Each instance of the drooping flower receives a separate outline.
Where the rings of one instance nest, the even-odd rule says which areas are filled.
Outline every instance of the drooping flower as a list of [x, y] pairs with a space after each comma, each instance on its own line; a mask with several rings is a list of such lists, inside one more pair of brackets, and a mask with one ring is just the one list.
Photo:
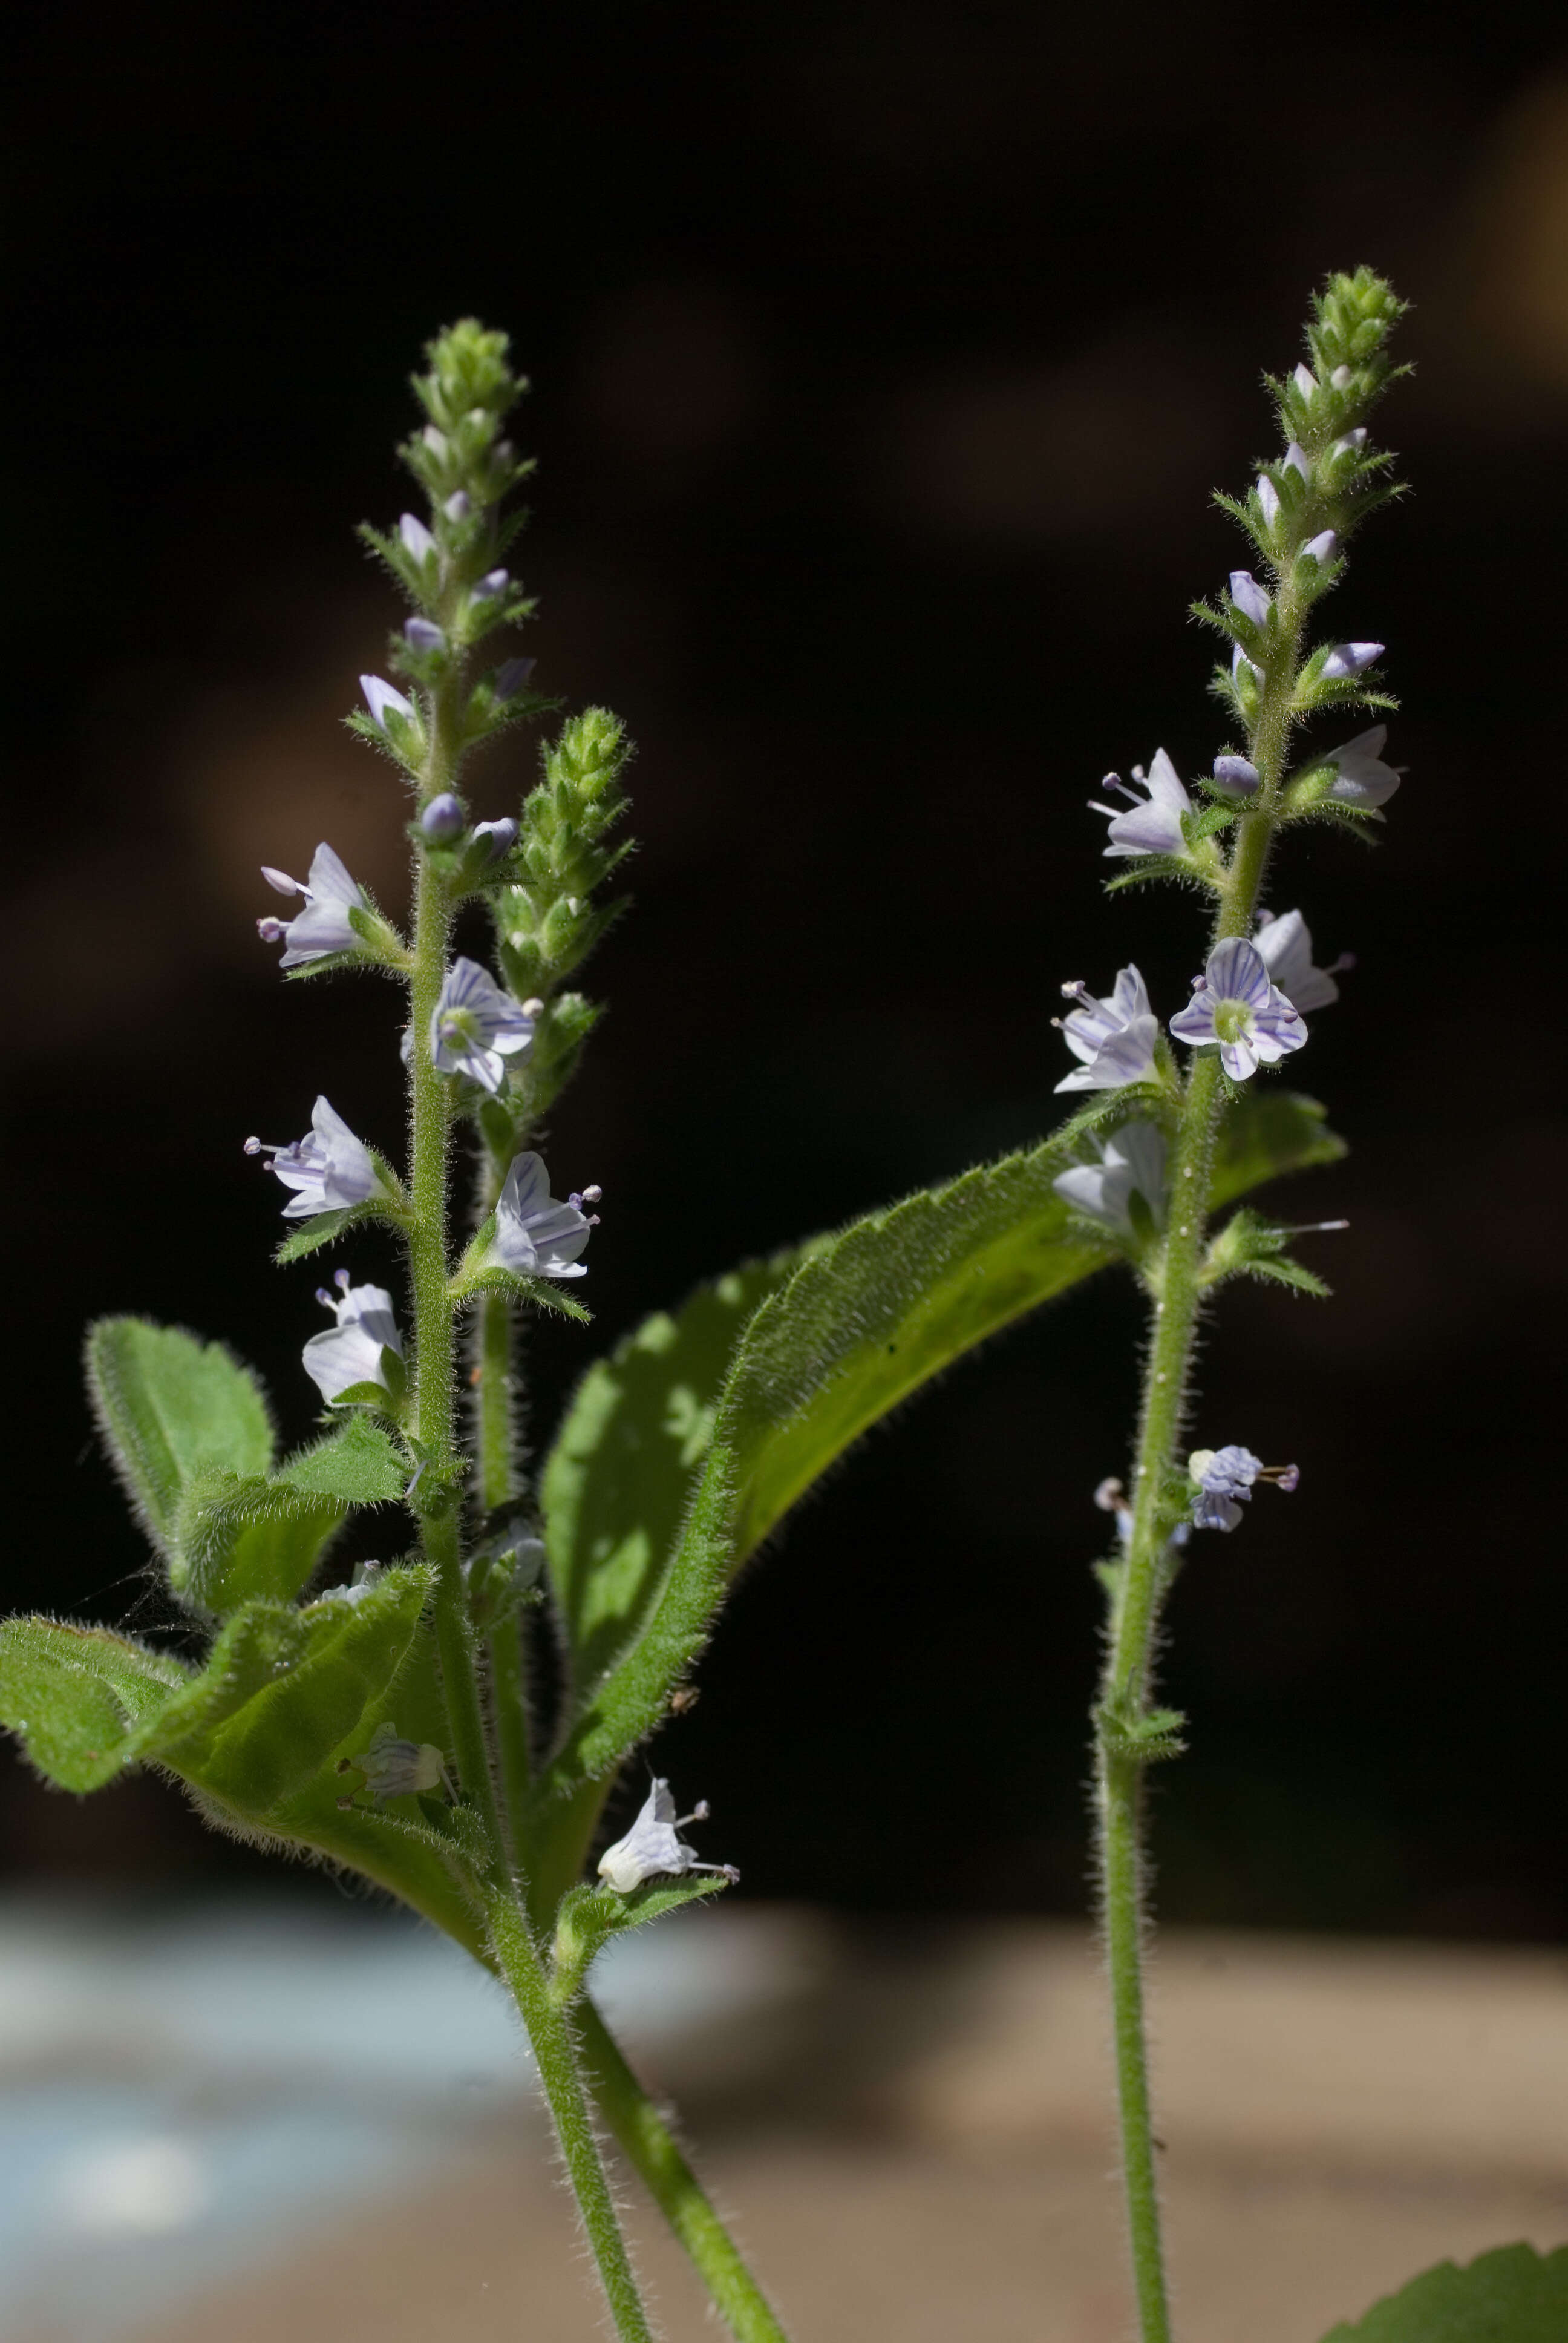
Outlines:
[[[516, 1274], [570, 1279], [588, 1273], [579, 1260], [597, 1221], [583, 1213], [577, 1200], [564, 1203], [550, 1195], [548, 1172], [539, 1154], [529, 1151], [513, 1159], [497, 1204], [497, 1228], [490, 1256]], [[598, 1191], [590, 1189], [584, 1199], [597, 1201]]]
[[1360, 675], [1381, 657], [1386, 648], [1382, 643], [1355, 642], [1340, 644], [1332, 649], [1320, 672], [1323, 679], [1351, 679]]
[[1131, 779], [1144, 792], [1122, 781], [1115, 772], [1105, 775], [1101, 786], [1128, 799], [1129, 809], [1120, 810], [1091, 800], [1091, 809], [1110, 818], [1110, 841], [1102, 852], [1111, 857], [1160, 853], [1179, 855], [1186, 851], [1181, 817], [1192, 809], [1191, 799], [1163, 748], [1157, 749], [1146, 777], [1142, 766], [1132, 767]]
[[1406, 769], [1392, 767], [1381, 760], [1388, 732], [1386, 725], [1379, 723], [1327, 755], [1322, 761], [1337, 769], [1336, 777], [1327, 797], [1353, 806], [1382, 807], [1398, 789]]
[[428, 1793], [444, 1786], [449, 1797], [454, 1795], [442, 1753], [435, 1745], [417, 1744], [398, 1735], [395, 1725], [384, 1719], [377, 1726], [367, 1747], [356, 1757], [338, 1761], [338, 1773], [357, 1770], [364, 1774], [366, 1789], [379, 1804], [401, 1795]]
[[270, 1155], [268, 1168], [295, 1192], [282, 1209], [285, 1218], [307, 1218], [328, 1211], [346, 1209], [367, 1201], [379, 1187], [378, 1174], [367, 1150], [323, 1095], [316, 1098], [310, 1134], [286, 1145], [271, 1145], [251, 1136], [243, 1143], [246, 1153]]
[[1296, 1465], [1269, 1468], [1247, 1448], [1232, 1444], [1219, 1450], [1194, 1451], [1188, 1460], [1189, 1479], [1194, 1485], [1191, 1513], [1194, 1527], [1232, 1531], [1242, 1520], [1241, 1504], [1251, 1502], [1252, 1488], [1259, 1480], [1273, 1483], [1288, 1494], [1299, 1485], [1300, 1473]]
[[1052, 1179], [1053, 1190], [1079, 1210], [1124, 1233], [1133, 1232], [1129, 1200], [1134, 1191], [1141, 1196], [1157, 1225], [1163, 1218], [1166, 1143], [1156, 1125], [1137, 1119], [1122, 1125], [1105, 1141], [1095, 1141], [1100, 1161], [1073, 1166]]
[[491, 1093], [498, 1091], [505, 1074], [504, 1058], [527, 1051], [533, 1041], [535, 1019], [477, 962], [460, 956], [447, 973], [429, 1024], [429, 1043], [434, 1062], [440, 1071], [459, 1073]]
[[382, 1352], [388, 1349], [399, 1358], [404, 1356], [402, 1337], [395, 1317], [392, 1297], [386, 1290], [369, 1285], [354, 1287], [346, 1270], [336, 1273], [337, 1297], [325, 1288], [317, 1290], [317, 1300], [335, 1313], [337, 1323], [332, 1330], [309, 1338], [301, 1353], [305, 1369], [329, 1403], [355, 1385], [371, 1383], [389, 1388], [382, 1363]]
[[416, 711], [410, 700], [383, 679], [375, 675], [362, 675], [358, 680], [373, 721], [385, 732], [387, 729], [386, 719], [388, 712], [395, 713], [412, 727], [416, 721]]
[[362, 891], [335, 851], [324, 841], [315, 850], [307, 881], [301, 882], [277, 869], [263, 865], [261, 873], [270, 887], [281, 894], [304, 896], [307, 909], [289, 921], [264, 919], [256, 923], [264, 941], [284, 941], [286, 949], [279, 964], [284, 970], [338, 952], [360, 949], [362, 942], [347, 917], [351, 909], [368, 910]]
[[628, 1895], [650, 1876], [684, 1875], [693, 1871], [711, 1872], [735, 1883], [739, 1875], [732, 1865], [702, 1863], [678, 1835], [689, 1823], [707, 1820], [709, 1809], [702, 1800], [687, 1817], [678, 1817], [667, 1779], [655, 1778], [642, 1807], [628, 1834], [606, 1849], [598, 1865], [598, 1875], [618, 1894]]
[[1063, 985], [1063, 994], [1081, 1004], [1058, 1023], [1069, 1048], [1084, 1062], [1056, 1084], [1056, 1091], [1114, 1088], [1146, 1079], [1154, 1071], [1158, 1021], [1151, 1012], [1142, 978], [1134, 964], [1119, 970], [1111, 996], [1096, 998], [1081, 981]]
[[1305, 1044], [1306, 1028], [1293, 1003], [1272, 984], [1262, 955], [1253, 944], [1241, 939], [1226, 939], [1211, 952], [1203, 976], [1196, 980], [1191, 1001], [1171, 1021], [1170, 1031], [1192, 1047], [1217, 1042], [1225, 1071], [1237, 1081], [1251, 1077], [1260, 1062], [1271, 1062]]
[[1345, 953], [1327, 969], [1317, 969], [1312, 963], [1312, 939], [1299, 909], [1277, 917], [1267, 910], [1258, 914], [1258, 931], [1253, 940], [1272, 980], [1297, 1011], [1304, 1013], [1323, 1007], [1339, 998], [1339, 989], [1332, 980], [1336, 973], [1354, 968], [1354, 955]]

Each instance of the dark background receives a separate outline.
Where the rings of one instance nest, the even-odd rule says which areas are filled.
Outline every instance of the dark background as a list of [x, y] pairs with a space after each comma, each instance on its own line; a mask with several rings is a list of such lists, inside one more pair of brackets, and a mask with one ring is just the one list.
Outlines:
[[[591, 1279], [598, 1326], [541, 1342], [540, 1391], [558, 1393], [596, 1348], [708, 1272], [1032, 1138], [1059, 1117], [1058, 983], [1138, 959], [1168, 1012], [1195, 964], [1196, 907], [1174, 893], [1103, 899], [1093, 784], [1165, 745], [1190, 775], [1221, 740], [1188, 605], [1241, 556], [1208, 491], [1242, 487], [1271, 431], [1258, 373], [1293, 363], [1306, 294], [1329, 267], [1377, 265], [1416, 303], [1385, 425], [1415, 493], [1363, 540], [1332, 623], [1388, 642], [1405, 784], [1376, 854], [1323, 832], [1293, 846], [1274, 900], [1361, 963], [1292, 1073], [1328, 1102], [1354, 1154], [1281, 1200], [1302, 1218], [1348, 1212], [1350, 1234], [1307, 1241], [1336, 1302], [1239, 1291], [1210, 1336], [1196, 1433], [1302, 1463], [1299, 1496], [1261, 1495], [1239, 1535], [1200, 1541], [1172, 1607], [1168, 1694], [1191, 1714], [1192, 1755], [1157, 1784], [1161, 1908], [1189, 1919], [1550, 1937], [1568, 1922], [1555, 1313], [1563, 1307], [1558, 564], [1568, 518], [1568, 77], [1498, 13], [1361, 12], [1342, 30], [1176, 11], [910, 5], [659, 10], [626, 3], [555, 10], [228, 7], [202, 28], [63, 5], [17, 14], [10, 221], [8, 993], [6, 1119], [13, 1407], [6, 1603], [156, 1624], [137, 1539], [90, 1443], [75, 1354], [89, 1313], [138, 1309], [228, 1337], [271, 1381], [292, 1436], [313, 1414], [297, 1361], [318, 1270], [270, 1268], [278, 1200], [238, 1141], [296, 1135], [318, 1086], [363, 1132], [391, 1144], [400, 1114], [390, 995], [373, 984], [282, 989], [254, 935], [262, 859], [301, 871], [321, 835], [397, 905], [400, 804], [339, 723], [397, 613], [349, 534], [408, 500], [391, 459], [421, 341], [467, 309], [508, 328], [537, 386], [519, 434], [542, 458], [527, 574], [543, 686], [623, 711], [637, 739], [638, 906], [593, 972], [614, 1009], [549, 1141], [558, 1181], [607, 1187]], [[743, 1865], [747, 1892], [880, 1908], [1081, 1909], [1086, 1710], [1096, 1652], [1094, 1481], [1124, 1464], [1137, 1321], [1129, 1292], [1106, 1280], [994, 1346], [865, 1445], [743, 1586], [660, 1764], [717, 1809], [705, 1845]], [[213, 1879], [262, 1873], [146, 1780], [76, 1805], [5, 1763], [0, 1858], [14, 1877]], [[532, 773], [531, 750], [475, 777], [484, 811], [502, 812]]]

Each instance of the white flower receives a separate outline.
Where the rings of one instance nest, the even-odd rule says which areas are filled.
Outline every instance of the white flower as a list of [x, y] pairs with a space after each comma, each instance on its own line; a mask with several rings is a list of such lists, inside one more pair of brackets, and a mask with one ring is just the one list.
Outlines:
[[307, 909], [290, 920], [262, 920], [256, 924], [265, 941], [283, 940], [286, 946], [279, 965], [286, 970], [335, 953], [360, 949], [363, 943], [347, 917], [351, 909], [368, 910], [363, 893], [336, 852], [324, 841], [318, 844], [312, 860], [307, 880], [302, 883], [279, 870], [262, 865], [262, 876], [280, 894], [304, 896]]
[[1354, 955], [1342, 955], [1327, 970], [1313, 967], [1312, 937], [1299, 909], [1277, 917], [1268, 910], [1258, 913], [1258, 930], [1253, 940], [1274, 983], [1297, 1011], [1304, 1013], [1323, 1007], [1339, 998], [1339, 989], [1332, 980], [1336, 972], [1354, 967]]
[[389, 1292], [375, 1286], [352, 1286], [347, 1271], [339, 1271], [334, 1280], [340, 1291], [337, 1297], [321, 1288], [316, 1298], [337, 1315], [336, 1328], [308, 1339], [302, 1351], [304, 1368], [329, 1403], [357, 1384], [372, 1383], [389, 1389], [382, 1363], [383, 1349], [403, 1357], [403, 1344]]
[[1181, 816], [1191, 810], [1191, 801], [1163, 748], [1157, 749], [1146, 777], [1142, 766], [1132, 767], [1132, 781], [1141, 788], [1143, 795], [1113, 772], [1106, 775], [1101, 785], [1129, 799], [1129, 809], [1120, 810], [1091, 799], [1091, 809], [1110, 818], [1110, 842], [1102, 851], [1109, 857], [1157, 853], [1181, 855], [1186, 851]]
[[1294, 385], [1302, 397], [1309, 402], [1314, 397], [1320, 387], [1317, 378], [1304, 363], [1298, 363], [1294, 370], [1293, 377]]
[[1332, 528], [1327, 528], [1305, 543], [1300, 551], [1320, 564], [1325, 564], [1333, 558], [1337, 546], [1337, 533]]
[[457, 1072], [492, 1093], [498, 1092], [505, 1074], [504, 1057], [528, 1051], [534, 1038], [535, 1020], [477, 962], [459, 956], [447, 973], [429, 1024], [429, 1045], [436, 1068], [444, 1072]]
[[511, 1163], [498, 1202], [496, 1233], [489, 1256], [516, 1274], [569, 1279], [588, 1273], [579, 1260], [596, 1222], [582, 1212], [575, 1202], [562, 1202], [550, 1196], [548, 1172], [540, 1155], [531, 1151], [518, 1155]]
[[1134, 1191], [1142, 1196], [1156, 1224], [1162, 1221], [1166, 1145], [1161, 1132], [1151, 1123], [1140, 1120], [1122, 1124], [1107, 1141], [1097, 1141], [1101, 1161], [1074, 1166], [1053, 1179], [1052, 1188], [1077, 1209], [1126, 1234], [1134, 1231], [1128, 1201]]
[[1211, 953], [1203, 977], [1196, 980], [1191, 1001], [1170, 1021], [1172, 1034], [1193, 1047], [1218, 1042], [1224, 1070], [1236, 1081], [1251, 1078], [1260, 1062], [1272, 1062], [1306, 1043], [1308, 1031], [1292, 1001], [1273, 986], [1261, 954], [1252, 943], [1241, 939], [1226, 939]]
[[377, 675], [361, 675], [359, 682], [372, 719], [380, 729], [387, 730], [386, 718], [389, 711], [397, 714], [412, 727], [416, 722], [416, 712], [410, 700]]
[[379, 1178], [367, 1151], [323, 1096], [318, 1096], [313, 1108], [311, 1134], [286, 1146], [261, 1142], [253, 1136], [244, 1142], [246, 1153], [270, 1155], [268, 1167], [288, 1187], [297, 1192], [283, 1208], [284, 1217], [303, 1218], [328, 1211], [348, 1208], [367, 1201], [380, 1187]]
[[1063, 992], [1081, 1005], [1059, 1022], [1065, 1041], [1083, 1063], [1054, 1086], [1057, 1091], [1114, 1088], [1147, 1079], [1154, 1070], [1158, 1021], [1151, 1013], [1141, 975], [1133, 964], [1119, 970], [1111, 997], [1095, 998], [1081, 982], [1063, 985]]
[[688, 1823], [708, 1819], [708, 1803], [701, 1801], [688, 1817], [677, 1817], [675, 1803], [666, 1778], [654, 1779], [648, 1795], [629, 1831], [600, 1855], [598, 1874], [618, 1894], [628, 1895], [648, 1878], [663, 1875], [681, 1875], [693, 1871], [713, 1872], [734, 1883], [739, 1876], [734, 1866], [702, 1863], [678, 1835]]
[[1256, 491], [1267, 528], [1272, 530], [1280, 508], [1280, 498], [1272, 482], [1266, 474], [1258, 477], [1255, 486]]
[[1380, 807], [1398, 789], [1406, 768], [1392, 768], [1381, 760], [1387, 736], [1387, 725], [1378, 724], [1328, 754], [1321, 762], [1337, 767], [1336, 779], [1327, 793], [1329, 799], [1355, 806]]

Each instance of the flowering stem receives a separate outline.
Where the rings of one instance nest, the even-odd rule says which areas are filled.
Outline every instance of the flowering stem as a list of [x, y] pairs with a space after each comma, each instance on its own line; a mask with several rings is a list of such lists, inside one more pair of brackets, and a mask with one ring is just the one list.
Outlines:
[[489, 1896], [487, 1916], [493, 1952], [526, 2024], [570, 2179], [620, 2343], [652, 2343], [653, 2332], [644, 2309], [605, 2172], [566, 2015], [552, 1996], [542, 1965], [516, 1896], [499, 1887]]
[[[1200, 1280], [1215, 1148], [1225, 1095], [1218, 1053], [1211, 1049], [1193, 1057], [1171, 1154], [1167, 1235], [1160, 1265], [1141, 1401], [1131, 1534], [1113, 1610], [1096, 1722], [1096, 1797], [1105, 1947], [1110, 1982], [1125, 2201], [1142, 2343], [1170, 2343], [1171, 2332], [1149, 2087], [1142, 1957], [1148, 1923], [1143, 1834], [1143, 1777], [1151, 1755], [1130, 1745], [1151, 1710], [1152, 1664], [1162, 1599], [1173, 1574], [1170, 1491], [1182, 1431], [1202, 1292]], [[1278, 590], [1279, 647], [1264, 673], [1248, 751], [1261, 781], [1255, 806], [1243, 812], [1216, 910], [1212, 941], [1251, 936], [1278, 816], [1306, 613], [1288, 572]]]

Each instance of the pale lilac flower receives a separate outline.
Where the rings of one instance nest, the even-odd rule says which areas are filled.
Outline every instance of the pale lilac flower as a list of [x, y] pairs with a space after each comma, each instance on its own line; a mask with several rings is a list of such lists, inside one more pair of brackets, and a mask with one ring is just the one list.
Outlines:
[[416, 650], [426, 653], [444, 650], [447, 647], [447, 638], [443, 629], [432, 621], [417, 616], [406, 622], [404, 628], [405, 638]]
[[[516, 1274], [573, 1279], [588, 1273], [579, 1259], [598, 1222], [583, 1213], [577, 1201], [563, 1203], [550, 1195], [548, 1172], [540, 1156], [529, 1151], [513, 1159], [498, 1202], [496, 1232], [490, 1256]], [[587, 1195], [597, 1199], [598, 1191], [589, 1190]]]
[[356, 1768], [364, 1774], [366, 1790], [382, 1805], [394, 1796], [428, 1793], [444, 1786], [449, 1797], [454, 1795], [442, 1753], [435, 1745], [421, 1745], [399, 1736], [393, 1723], [384, 1719], [377, 1726], [367, 1749], [354, 1758], [339, 1761], [339, 1773]]
[[470, 588], [470, 599], [480, 601], [497, 598], [504, 592], [509, 581], [509, 573], [506, 568], [498, 568], [481, 578]]
[[425, 837], [436, 842], [446, 842], [461, 833], [466, 825], [466, 815], [461, 802], [454, 793], [446, 790], [430, 799], [420, 812], [419, 826]]
[[478, 963], [459, 956], [447, 973], [429, 1023], [429, 1045], [436, 1068], [442, 1072], [457, 1072], [492, 1093], [498, 1091], [505, 1073], [504, 1058], [528, 1050], [534, 1037], [535, 1021]]
[[442, 508], [447, 517], [456, 524], [468, 518], [471, 509], [471, 502], [466, 491], [458, 489], [447, 498]]
[[1267, 910], [1258, 913], [1258, 931], [1253, 940], [1272, 980], [1296, 1010], [1303, 1013], [1322, 1008], [1339, 998], [1339, 989], [1332, 980], [1336, 973], [1354, 968], [1354, 955], [1343, 954], [1326, 970], [1313, 967], [1312, 937], [1299, 909], [1278, 917]]
[[1282, 460], [1284, 465], [1294, 468], [1302, 480], [1310, 484], [1312, 477], [1312, 466], [1304, 451], [1299, 444], [1293, 441], [1289, 444]]
[[376, 675], [362, 675], [358, 679], [373, 721], [384, 731], [387, 729], [386, 719], [388, 713], [395, 713], [412, 727], [417, 721], [415, 709], [409, 699], [384, 679]]
[[405, 551], [417, 564], [422, 566], [437, 553], [437, 542], [427, 526], [411, 513], [405, 512], [399, 518], [398, 534]]
[[1272, 531], [1280, 508], [1280, 496], [1271, 478], [1265, 474], [1261, 474], [1256, 480], [1256, 491], [1267, 528]]
[[1152, 1124], [1141, 1119], [1122, 1125], [1106, 1141], [1093, 1141], [1100, 1160], [1073, 1166], [1052, 1180], [1053, 1190], [1082, 1212], [1125, 1234], [1134, 1232], [1128, 1202], [1134, 1190], [1142, 1196], [1157, 1226], [1163, 1217], [1166, 1145], [1162, 1133]]
[[1130, 856], [1158, 852], [1180, 856], [1186, 849], [1180, 816], [1191, 810], [1191, 801], [1163, 748], [1157, 749], [1146, 777], [1142, 766], [1132, 767], [1132, 780], [1144, 791], [1143, 795], [1114, 773], [1105, 775], [1101, 786], [1128, 799], [1129, 809], [1121, 811], [1091, 799], [1091, 809], [1109, 818], [1111, 843], [1102, 850], [1106, 856]]
[[1359, 452], [1365, 445], [1368, 436], [1367, 427], [1359, 427], [1334, 442], [1330, 454], [1339, 456], [1350, 450]]
[[1229, 587], [1231, 599], [1242, 615], [1260, 628], [1266, 624], [1271, 606], [1271, 598], [1249, 571], [1237, 569], [1230, 573]]
[[495, 701], [500, 703], [511, 699], [528, 682], [537, 662], [533, 657], [521, 657], [507, 660], [497, 670], [492, 679], [492, 689]]
[[1344, 390], [1350, 387], [1353, 378], [1352, 370], [1349, 365], [1342, 364], [1334, 368], [1330, 378], [1332, 387], [1339, 390]]
[[1301, 552], [1321, 565], [1324, 565], [1333, 558], [1337, 548], [1337, 534], [1332, 528], [1322, 531], [1303, 545]]
[[437, 458], [438, 461], [444, 461], [448, 454], [449, 444], [445, 435], [432, 423], [423, 427], [421, 437], [424, 443]]
[[1241, 939], [1226, 939], [1211, 953], [1203, 977], [1196, 980], [1192, 1001], [1170, 1021], [1171, 1033], [1192, 1047], [1218, 1042], [1224, 1071], [1236, 1081], [1251, 1077], [1260, 1062], [1271, 1063], [1305, 1044], [1307, 1029], [1291, 1001], [1272, 985], [1263, 957], [1253, 944]]
[[1304, 363], [1298, 363], [1294, 370], [1293, 377], [1294, 385], [1303, 398], [1311, 402], [1320, 388], [1317, 378]]
[[270, 866], [262, 866], [262, 875], [269, 886], [281, 894], [304, 896], [307, 909], [286, 923], [266, 919], [256, 923], [265, 941], [284, 941], [286, 947], [279, 964], [284, 970], [310, 962], [334, 953], [357, 950], [363, 943], [347, 917], [351, 909], [368, 910], [363, 893], [334, 850], [324, 841], [315, 850], [307, 881], [302, 882]]
[[1215, 786], [1230, 795], [1246, 797], [1255, 794], [1261, 786], [1261, 778], [1255, 766], [1241, 756], [1228, 753], [1216, 757], [1212, 769], [1212, 779]]
[[1300, 1474], [1298, 1466], [1267, 1468], [1249, 1449], [1231, 1444], [1219, 1451], [1199, 1450], [1188, 1458], [1188, 1474], [1195, 1488], [1191, 1506], [1194, 1526], [1231, 1532], [1242, 1520], [1241, 1504], [1251, 1502], [1252, 1487], [1260, 1479], [1276, 1485], [1288, 1494], [1299, 1485]]
[[1137, 966], [1130, 965], [1118, 972], [1111, 997], [1096, 999], [1081, 981], [1062, 986], [1063, 992], [1081, 1005], [1059, 1022], [1065, 1041], [1082, 1063], [1055, 1086], [1056, 1091], [1115, 1088], [1148, 1079], [1154, 1070], [1158, 1021], [1151, 1011], [1146, 989]]
[[347, 1270], [336, 1273], [337, 1295], [319, 1288], [316, 1298], [337, 1316], [335, 1329], [311, 1337], [303, 1347], [304, 1368], [329, 1403], [357, 1384], [371, 1383], [388, 1388], [381, 1354], [385, 1349], [402, 1358], [405, 1353], [390, 1293], [373, 1285], [353, 1286]]
[[687, 1817], [678, 1817], [667, 1779], [658, 1777], [628, 1833], [604, 1851], [598, 1866], [598, 1874], [617, 1893], [627, 1896], [649, 1878], [661, 1875], [683, 1875], [693, 1871], [711, 1872], [735, 1884], [739, 1875], [732, 1865], [702, 1863], [678, 1835], [689, 1823], [706, 1820], [710, 1810], [704, 1800]]
[[370, 1199], [381, 1183], [368, 1151], [322, 1095], [317, 1097], [313, 1109], [311, 1133], [286, 1146], [264, 1143], [253, 1136], [244, 1142], [244, 1152], [271, 1156], [267, 1167], [295, 1193], [282, 1210], [286, 1218], [306, 1218], [328, 1211], [351, 1208]]
[[1319, 673], [1325, 679], [1348, 679], [1360, 675], [1381, 657], [1385, 648], [1382, 643], [1358, 642], [1337, 645], [1330, 653]]
[[498, 860], [510, 852], [518, 836], [518, 825], [513, 818], [508, 817], [497, 820], [478, 823], [474, 828], [473, 836], [476, 840], [485, 839], [492, 860]]
[[1238, 642], [1233, 647], [1231, 664], [1232, 680], [1239, 680], [1244, 669], [1257, 683], [1261, 683], [1263, 677], [1263, 669], [1246, 655]]
[[1399, 788], [1406, 768], [1392, 768], [1381, 760], [1387, 736], [1387, 726], [1379, 723], [1327, 755], [1322, 761], [1337, 768], [1336, 779], [1326, 795], [1332, 799], [1356, 806], [1381, 807]]

